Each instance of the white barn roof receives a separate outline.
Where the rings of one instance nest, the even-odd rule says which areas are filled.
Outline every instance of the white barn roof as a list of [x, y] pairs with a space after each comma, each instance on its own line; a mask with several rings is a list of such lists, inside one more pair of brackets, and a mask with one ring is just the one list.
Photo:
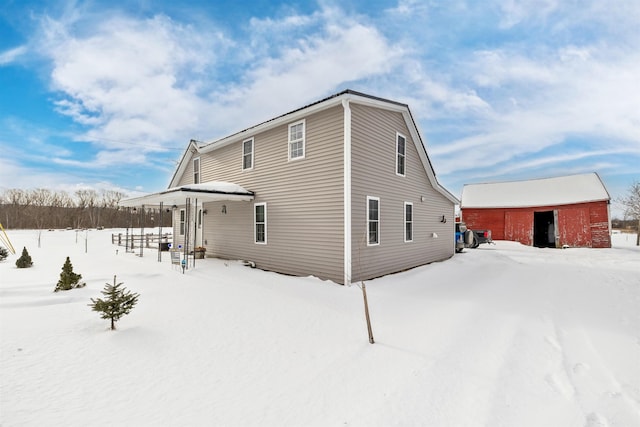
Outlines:
[[461, 198], [461, 208], [506, 208], [563, 205], [600, 201], [609, 201], [610, 197], [597, 172], [577, 175], [521, 181], [502, 182], [464, 185]]

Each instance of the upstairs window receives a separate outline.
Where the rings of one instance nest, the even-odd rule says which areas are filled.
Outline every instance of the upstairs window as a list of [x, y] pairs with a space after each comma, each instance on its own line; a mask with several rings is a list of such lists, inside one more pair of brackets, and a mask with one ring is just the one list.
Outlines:
[[266, 203], [256, 203], [254, 206], [254, 239], [255, 243], [262, 244], [267, 244], [267, 218]]
[[398, 133], [397, 135], [396, 148], [396, 174], [400, 176], [405, 176], [406, 160], [406, 138], [402, 135]]
[[305, 120], [289, 125], [289, 134], [288, 138], [289, 152], [289, 160], [293, 160], [303, 158], [305, 157]]
[[367, 224], [368, 236], [367, 245], [370, 246], [374, 245], [378, 245], [380, 241], [380, 211], [379, 207], [380, 203], [380, 198], [367, 196]]
[[413, 203], [409, 202], [404, 202], [404, 217], [405, 231], [404, 242], [413, 242]]
[[200, 159], [199, 157], [193, 159], [193, 183], [195, 184], [199, 184], [200, 182]]
[[252, 138], [247, 140], [243, 141], [243, 165], [242, 170], [248, 170], [253, 168], [253, 161], [254, 139]]

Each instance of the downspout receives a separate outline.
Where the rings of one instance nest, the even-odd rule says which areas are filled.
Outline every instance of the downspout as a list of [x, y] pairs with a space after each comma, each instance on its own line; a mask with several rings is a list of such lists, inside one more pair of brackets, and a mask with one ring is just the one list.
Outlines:
[[352, 274], [352, 231], [351, 186], [351, 111], [348, 99], [343, 99], [342, 104], [344, 111], [344, 150], [343, 169], [344, 189], [343, 194], [344, 214], [344, 285], [350, 286]]

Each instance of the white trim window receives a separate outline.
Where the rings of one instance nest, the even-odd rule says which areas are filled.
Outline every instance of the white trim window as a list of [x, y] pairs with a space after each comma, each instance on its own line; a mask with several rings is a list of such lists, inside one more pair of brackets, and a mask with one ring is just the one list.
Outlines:
[[243, 152], [243, 163], [242, 170], [249, 170], [253, 169], [254, 137], [246, 140], [242, 142]]
[[380, 199], [377, 197], [367, 196], [367, 207], [366, 211], [367, 217], [367, 245], [370, 246], [379, 245], [380, 241]]
[[398, 132], [396, 135], [396, 175], [405, 177], [406, 172], [406, 137]]
[[257, 244], [267, 244], [267, 208], [266, 203], [254, 203], [254, 242]]
[[404, 202], [404, 242], [413, 242], [413, 203], [409, 202]]
[[294, 160], [301, 159], [305, 157], [305, 119], [295, 123], [290, 124], [288, 128], [288, 145], [289, 161]]
[[180, 209], [180, 211], [179, 216], [180, 214], [179, 223], [179, 234], [181, 235], [185, 235], [186, 223], [186, 218], [185, 211], [184, 209]]
[[200, 157], [197, 157], [193, 159], [193, 183], [195, 184], [199, 184], [200, 182]]

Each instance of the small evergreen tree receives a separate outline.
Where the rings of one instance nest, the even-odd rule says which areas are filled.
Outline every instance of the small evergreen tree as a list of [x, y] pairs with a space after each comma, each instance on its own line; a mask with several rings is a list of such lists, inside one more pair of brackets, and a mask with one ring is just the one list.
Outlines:
[[1, 261], [5, 260], [8, 256], [8, 250], [5, 248], [0, 246], [0, 261]]
[[105, 300], [101, 299], [91, 299], [92, 303], [89, 305], [93, 311], [102, 313], [101, 318], [111, 320], [111, 329], [115, 330], [115, 323], [123, 316], [129, 313], [138, 301], [139, 294], [129, 292], [125, 288], [121, 288], [122, 283], [116, 283], [116, 276], [114, 275], [113, 285], [107, 283], [102, 293], [106, 297]]
[[67, 257], [60, 274], [60, 278], [58, 281], [54, 292], [70, 290], [71, 289], [84, 287], [87, 284], [79, 282], [82, 277], [81, 274], [77, 274], [73, 272], [73, 267], [70, 261], [70, 257]]
[[33, 262], [31, 257], [27, 251], [25, 246], [24, 248], [23, 246], [23, 250], [21, 255], [16, 262], [17, 269], [18, 268], [28, 268], [32, 266]]

